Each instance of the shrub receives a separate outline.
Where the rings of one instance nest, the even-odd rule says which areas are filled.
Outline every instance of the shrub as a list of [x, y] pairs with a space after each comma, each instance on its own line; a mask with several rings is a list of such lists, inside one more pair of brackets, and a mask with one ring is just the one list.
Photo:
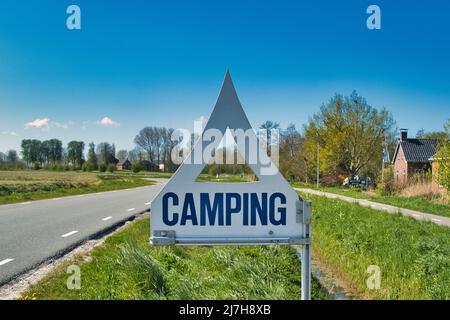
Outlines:
[[380, 184], [380, 187], [381, 195], [392, 195], [395, 191], [396, 190], [394, 182], [394, 173], [393, 166], [390, 166], [384, 169], [384, 175], [383, 180]]
[[134, 173], [136, 173], [140, 172], [141, 169], [138, 163], [133, 163], [132, 166], [132, 168], [131, 168]]
[[100, 172], [106, 172], [107, 168], [106, 164], [103, 163], [99, 165], [98, 168]]
[[90, 161], [87, 161], [83, 163], [82, 168], [83, 171], [91, 171], [93, 170], [93, 166]]
[[112, 173], [115, 171], [116, 171], [116, 166], [114, 164], [110, 164], [107, 166], [107, 170]]
[[34, 163], [33, 168], [35, 170], [40, 170], [41, 168], [39, 163]]

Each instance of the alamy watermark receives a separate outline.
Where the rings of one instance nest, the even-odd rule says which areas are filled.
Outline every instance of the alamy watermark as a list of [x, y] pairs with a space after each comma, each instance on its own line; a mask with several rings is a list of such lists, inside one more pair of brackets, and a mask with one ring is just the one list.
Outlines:
[[280, 131], [276, 129], [267, 130], [263, 129], [256, 131], [252, 129], [245, 130], [241, 129], [227, 129], [224, 135], [219, 129], [210, 128], [203, 131], [203, 125], [201, 121], [195, 121], [194, 126], [194, 134], [187, 129], [175, 129], [171, 136], [171, 140], [175, 144], [171, 151], [171, 161], [178, 165], [184, 162], [186, 164], [246, 164], [250, 166], [255, 165], [260, 165], [261, 170], [260, 175], [273, 175], [278, 171], [279, 157]]
[[381, 270], [379, 266], [375, 265], [371, 265], [367, 267], [366, 273], [370, 275], [369, 276], [366, 281], [367, 288], [371, 290], [381, 289]]
[[69, 276], [66, 281], [66, 285], [69, 290], [80, 290], [81, 288], [81, 274], [80, 267], [76, 265], [71, 265], [67, 267], [66, 273], [70, 275]]

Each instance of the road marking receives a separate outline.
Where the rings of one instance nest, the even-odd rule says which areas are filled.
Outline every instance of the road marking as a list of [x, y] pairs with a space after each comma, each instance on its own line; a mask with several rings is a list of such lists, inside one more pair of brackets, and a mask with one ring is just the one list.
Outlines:
[[112, 216], [110, 216], [103, 218], [102, 221], [106, 221], [112, 219]]
[[23, 205], [26, 205], [32, 203], [30, 202], [23, 202], [19, 204]]
[[76, 198], [79, 198], [85, 196], [83, 195], [77, 195]]
[[131, 208], [126, 211], [130, 212], [132, 211], [135, 210], [135, 208]]
[[420, 215], [418, 214], [411, 214], [415, 217], [420, 217]]
[[433, 217], [432, 221], [438, 222], [442, 222], [441, 221], [440, 219], [434, 219]]
[[15, 259], [6, 259], [2, 261], [0, 261], [0, 266], [4, 265], [14, 260]]
[[69, 232], [65, 234], [61, 235], [61, 237], [65, 238], [77, 233], [79, 232], [76, 230]]
[[145, 205], [150, 205], [152, 203], [150, 202], [146, 202]]
[[50, 200], [54, 201], [59, 200], [62, 198], [53, 198]]

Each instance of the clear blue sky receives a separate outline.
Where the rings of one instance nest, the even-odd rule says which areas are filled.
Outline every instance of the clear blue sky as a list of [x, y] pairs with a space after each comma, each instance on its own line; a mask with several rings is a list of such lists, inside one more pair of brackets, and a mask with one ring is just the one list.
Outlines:
[[[194, 119], [209, 115], [218, 93], [225, 71], [229, 68], [242, 103], [252, 124], [256, 126], [268, 118], [277, 121], [284, 127], [291, 122], [300, 128], [320, 106], [336, 93], [349, 94], [354, 88], [375, 107], [385, 107], [392, 111], [399, 127], [407, 127], [413, 135], [421, 127], [427, 131], [440, 130], [450, 114], [450, 1], [378, 1], [351, 0], [339, 1], [290, 1], [232, 0], [176, 1], [22, 0], [3, 0], [0, 12], [0, 151], [19, 147], [22, 138], [61, 138], [65, 143], [73, 139], [98, 142], [105, 141], [114, 142], [118, 148], [132, 148], [134, 135], [145, 125], [192, 128]], [[366, 7], [371, 4], [380, 5], [382, 12], [382, 29], [374, 32], [366, 28]], [[72, 3], [81, 7], [82, 30], [69, 31], [66, 27], [66, 9]], [[99, 124], [107, 116], [113, 123], [107, 121]]]

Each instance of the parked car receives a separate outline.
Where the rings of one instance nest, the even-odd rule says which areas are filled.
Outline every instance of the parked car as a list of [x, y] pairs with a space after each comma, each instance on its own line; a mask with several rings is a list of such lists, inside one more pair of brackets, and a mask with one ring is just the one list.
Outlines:
[[345, 178], [342, 184], [344, 186], [362, 186], [366, 187], [368, 186], [370, 182], [370, 178], [360, 178], [359, 176], [355, 176], [352, 178], [348, 178], [350, 177]]

